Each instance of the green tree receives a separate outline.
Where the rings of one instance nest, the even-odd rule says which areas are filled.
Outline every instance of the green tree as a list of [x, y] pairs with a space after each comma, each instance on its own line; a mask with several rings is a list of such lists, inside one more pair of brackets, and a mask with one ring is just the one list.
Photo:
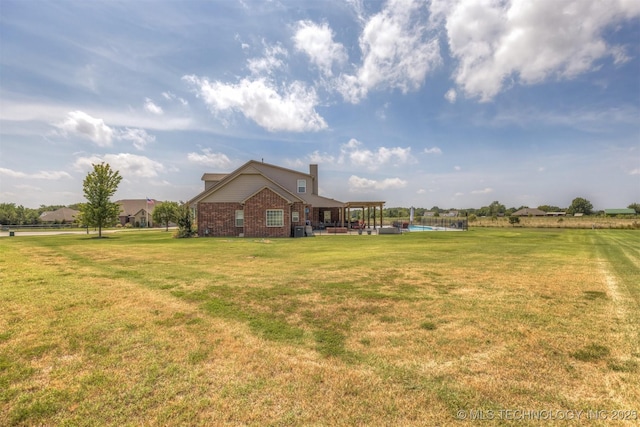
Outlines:
[[17, 225], [17, 221], [18, 217], [17, 210], [15, 203], [0, 203], [0, 224], [7, 225]]
[[514, 226], [519, 223], [520, 223], [520, 218], [516, 216], [509, 216], [509, 223]]
[[497, 216], [498, 214], [502, 214], [506, 211], [506, 207], [498, 201], [493, 201], [489, 206], [489, 215], [492, 216]]
[[573, 200], [566, 213], [572, 214], [581, 213], [585, 215], [590, 215], [593, 209], [593, 205], [587, 200], [583, 198], [579, 197]]
[[640, 214], [640, 203], [631, 203], [627, 208], [635, 210], [636, 214]]
[[165, 201], [156, 206], [153, 212], [152, 216], [154, 222], [165, 225], [168, 232], [169, 222], [176, 222], [180, 206], [177, 202]]
[[114, 195], [118, 186], [122, 179], [118, 171], [112, 170], [109, 164], [102, 163], [98, 165], [93, 163], [93, 171], [88, 174], [83, 182], [84, 193], [87, 203], [82, 203], [80, 211], [83, 224], [88, 226], [97, 227], [99, 232], [98, 236], [102, 238], [102, 228], [115, 225], [118, 220], [120, 209], [119, 205], [110, 201], [110, 197]]
[[177, 211], [177, 215], [176, 220], [178, 226], [178, 230], [177, 237], [182, 238], [192, 237], [195, 233], [193, 229], [193, 221], [191, 209], [187, 203], [182, 203], [179, 207]]

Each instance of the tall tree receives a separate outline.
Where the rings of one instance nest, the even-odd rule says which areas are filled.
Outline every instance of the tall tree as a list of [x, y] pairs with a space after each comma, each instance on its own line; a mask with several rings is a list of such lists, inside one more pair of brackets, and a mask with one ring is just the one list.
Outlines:
[[579, 197], [573, 200], [570, 206], [567, 211], [567, 213], [572, 214], [581, 213], [585, 215], [590, 215], [593, 209], [593, 205], [587, 200], [583, 198]]
[[505, 212], [506, 208], [505, 206], [498, 201], [493, 201], [489, 206], [489, 214], [492, 216], [497, 216], [497, 215]]
[[640, 203], [633, 203], [628, 206], [629, 209], [634, 209], [636, 213], [636, 214], [640, 214]]
[[169, 222], [176, 222], [177, 220], [180, 205], [176, 202], [165, 201], [156, 206], [153, 212], [152, 216], [154, 222], [165, 225], [168, 232]]
[[110, 197], [114, 195], [118, 186], [122, 179], [118, 171], [112, 170], [109, 164], [102, 163], [100, 164], [93, 164], [93, 171], [88, 174], [83, 182], [84, 193], [87, 203], [83, 203], [80, 210], [82, 219], [85, 225], [90, 226], [97, 227], [99, 232], [98, 236], [102, 238], [102, 228], [115, 225], [118, 220], [120, 209], [119, 205], [110, 201]]

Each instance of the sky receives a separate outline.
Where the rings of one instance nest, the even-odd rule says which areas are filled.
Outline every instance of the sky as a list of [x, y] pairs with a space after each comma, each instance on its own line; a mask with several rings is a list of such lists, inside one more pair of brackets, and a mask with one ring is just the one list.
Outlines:
[[496, 0], [492, 1], [426, 0], [280, 0], [90, 1], [0, 0], [0, 202], [35, 208], [41, 205], [66, 205], [84, 201], [83, 180], [95, 164], [106, 162], [124, 177], [113, 200], [135, 198], [187, 201], [203, 190], [202, 174], [230, 172], [252, 159], [309, 173], [309, 164], [319, 164], [319, 194], [342, 201], [383, 200], [386, 207], [480, 208], [498, 200], [507, 207], [550, 205], [567, 208], [577, 196], [589, 200], [595, 209], [620, 208], [640, 201], [640, 0]]

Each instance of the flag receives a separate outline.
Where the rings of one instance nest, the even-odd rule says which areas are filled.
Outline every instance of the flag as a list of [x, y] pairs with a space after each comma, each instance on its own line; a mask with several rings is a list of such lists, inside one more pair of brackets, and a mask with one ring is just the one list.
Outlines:
[[154, 203], [155, 202], [147, 197], [147, 204], [149, 204], [153, 205]]

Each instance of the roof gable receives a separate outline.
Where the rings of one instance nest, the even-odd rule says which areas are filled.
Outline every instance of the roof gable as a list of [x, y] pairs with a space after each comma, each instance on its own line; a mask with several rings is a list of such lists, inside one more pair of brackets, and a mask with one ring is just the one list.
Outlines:
[[[308, 188], [310, 188], [312, 178], [310, 174], [306, 174], [301, 172], [253, 160], [251, 160], [240, 167], [231, 173], [226, 175], [222, 180], [215, 185], [206, 189], [188, 202], [189, 205], [195, 204], [212, 195], [230, 185], [242, 175], [259, 175], [270, 183], [269, 187], [276, 192], [282, 197], [288, 200], [295, 200], [305, 202], [304, 195], [298, 195], [286, 187], [286, 176], [293, 181], [288, 185], [295, 186], [297, 177], [308, 179]], [[248, 197], [243, 198], [245, 201]]]
[[153, 203], [150, 202], [146, 199], [124, 199], [114, 202], [120, 205], [121, 209], [120, 216], [131, 216], [137, 214], [141, 209], [149, 210], [149, 213], [153, 211], [155, 205], [159, 203], [153, 199], [151, 199]]
[[288, 203], [293, 205], [294, 201], [286, 197], [286, 192], [277, 191], [274, 189], [270, 187], [266, 186], [264, 186], [246, 198], [242, 201], [242, 204], [244, 204], [251, 199], [266, 190], [271, 192], [275, 194], [287, 202]]

